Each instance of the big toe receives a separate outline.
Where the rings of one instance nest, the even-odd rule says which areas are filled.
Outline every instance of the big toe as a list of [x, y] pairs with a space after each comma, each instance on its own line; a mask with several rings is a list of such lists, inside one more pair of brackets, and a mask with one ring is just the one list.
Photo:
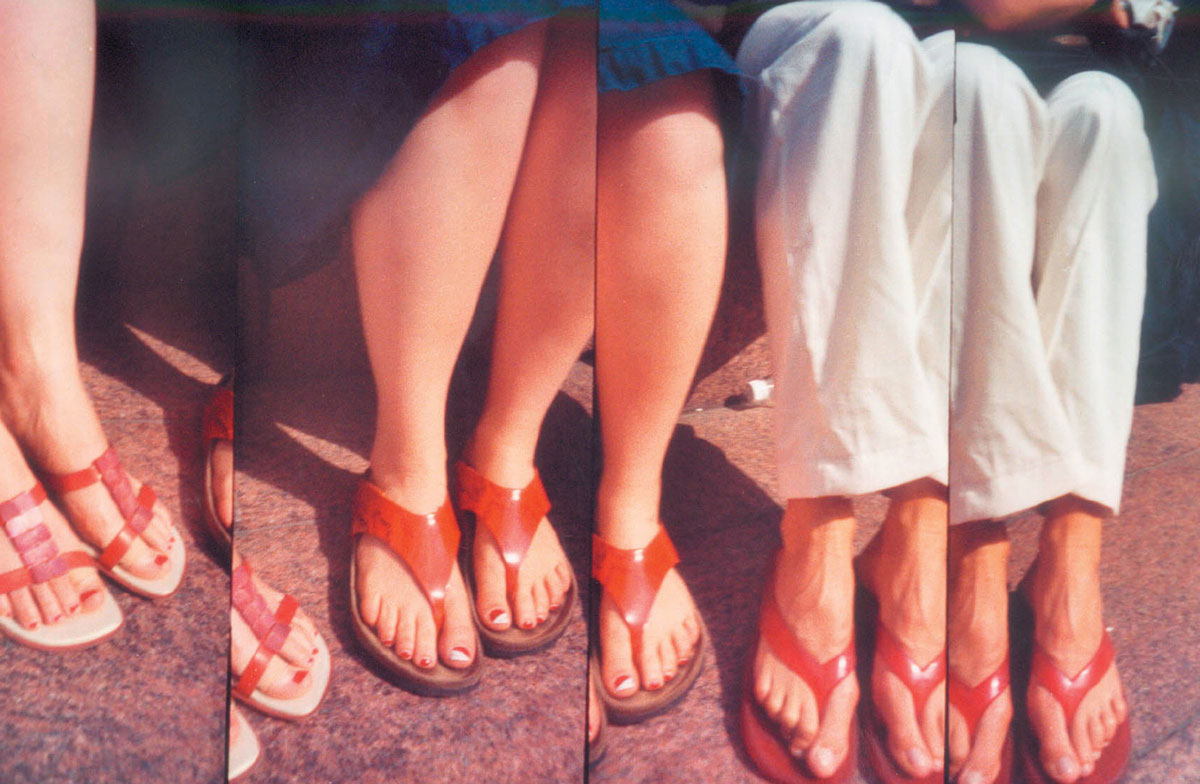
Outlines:
[[475, 657], [476, 639], [464, 590], [450, 592], [446, 599], [444, 624], [438, 643], [439, 655], [442, 661], [452, 668], [463, 668], [469, 666]]
[[504, 565], [495, 549], [490, 547], [482, 548], [477, 546], [475, 560], [476, 594], [476, 606], [479, 617], [484, 625], [496, 631], [503, 631], [512, 627], [512, 612], [507, 601], [506, 588], [506, 575]]
[[1029, 715], [1035, 733], [1039, 739], [1040, 747], [1039, 759], [1044, 771], [1053, 779], [1061, 784], [1073, 784], [1080, 776], [1082, 767], [1070, 740], [1062, 711], [1055, 700], [1041, 688], [1034, 688], [1029, 695]]
[[837, 686], [831, 694], [817, 734], [807, 752], [806, 759], [812, 772], [819, 777], [827, 778], [831, 776], [839, 769], [849, 753], [850, 733], [858, 698], [858, 688], [856, 680], [851, 676]]
[[921, 732], [917, 725], [911, 693], [889, 672], [884, 676], [886, 683], [875, 691], [876, 706], [886, 727], [888, 751], [897, 765], [910, 777], [919, 778], [929, 775], [934, 769], [931, 753]]

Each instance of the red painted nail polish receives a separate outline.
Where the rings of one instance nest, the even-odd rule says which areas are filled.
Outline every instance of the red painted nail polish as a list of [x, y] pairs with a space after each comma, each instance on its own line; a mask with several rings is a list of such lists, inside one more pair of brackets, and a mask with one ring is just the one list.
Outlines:
[[80, 608], [80, 605], [76, 604], [68, 608], [68, 612], [72, 614], [76, 613]]
[[35, 620], [31, 620], [26, 626], [27, 629], [33, 630], [39, 628], [39, 623]]
[[678, 667], [682, 668], [686, 666], [689, 662], [690, 660], [686, 658], [679, 660], [678, 665]]
[[507, 616], [507, 612], [501, 608], [495, 608], [488, 613], [489, 622], [493, 623], [497, 623], [499, 619]]
[[433, 663], [432, 659], [428, 657], [423, 657], [417, 662], [419, 666], [425, 668], [432, 667]]
[[558, 610], [560, 606], [561, 605], [555, 604], [551, 604], [548, 608], [550, 612], [554, 612]]
[[307, 671], [297, 671], [293, 677], [293, 681], [297, 684], [299, 684], [303, 682], [307, 675]]
[[86, 591], [80, 596], [81, 602], [85, 602], [94, 596], [100, 594], [100, 589], [93, 589]]
[[411, 651], [403, 650], [398, 654], [400, 658], [406, 660], [410, 660], [413, 655]]
[[534, 628], [535, 624], [533, 621], [526, 621], [521, 624], [521, 628], [528, 630]]
[[155, 557], [154, 561], [157, 566], [161, 566], [167, 563], [168, 559], [167, 555], [160, 554]]
[[319, 652], [319, 648], [315, 647], [314, 647], [311, 652], [313, 656], [316, 656]]
[[647, 684], [647, 689], [651, 690], [655, 690], [661, 687], [661, 683], [657, 681], [652, 681]]

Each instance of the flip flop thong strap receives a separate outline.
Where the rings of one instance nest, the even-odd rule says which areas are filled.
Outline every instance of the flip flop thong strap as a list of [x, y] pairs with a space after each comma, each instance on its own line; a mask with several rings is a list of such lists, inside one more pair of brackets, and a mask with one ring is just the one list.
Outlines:
[[208, 444], [214, 441], [232, 441], [234, 437], [234, 393], [232, 389], [226, 386], [221, 386], [215, 390], [204, 410], [202, 424], [202, 434], [204, 442]]
[[640, 648], [642, 631], [663, 580], [670, 569], [679, 563], [679, 557], [664, 528], [660, 525], [657, 535], [643, 548], [622, 549], [611, 546], [597, 535], [593, 535], [593, 576], [609, 594], [620, 610], [623, 618], [630, 630], [635, 650]]
[[780, 610], [773, 590], [769, 589], [764, 594], [759, 626], [762, 637], [775, 655], [793, 672], [805, 681], [816, 697], [819, 715], [823, 715], [829, 696], [837, 685], [854, 671], [856, 660], [855, 647], [853, 638], [842, 652], [821, 663], [802, 646], [789, 627]]
[[251, 697], [272, 658], [278, 655], [291, 629], [290, 625], [299, 607], [298, 602], [290, 595], [284, 595], [274, 614], [267, 608], [265, 600], [253, 585], [248, 564], [244, 560], [242, 566], [234, 570], [232, 581], [232, 602], [234, 607], [251, 628], [260, 644], [233, 689], [244, 697]]
[[910, 657], [901, 644], [881, 621], [876, 627], [876, 655], [881, 658], [885, 666], [904, 683], [913, 696], [916, 715], [923, 715], [925, 706], [934, 689], [946, 678], [946, 654], [944, 649], [930, 662], [923, 667]]
[[499, 546], [506, 568], [506, 587], [510, 602], [516, 589], [518, 572], [540, 522], [552, 508], [536, 469], [533, 478], [526, 487], [519, 489], [503, 487], [492, 482], [461, 460], [456, 464], [457, 495], [459, 508], [473, 512], [477, 521], [485, 526]]
[[971, 688], [952, 674], [948, 674], [948, 701], [960, 713], [967, 725], [968, 737], [973, 741], [978, 725], [984, 712], [1009, 686], [1010, 679], [1008, 655], [992, 674]]
[[40, 483], [35, 483], [34, 487], [0, 504], [0, 524], [22, 562], [22, 566], [0, 574], [0, 595], [34, 584], [40, 584], [64, 575], [73, 568], [93, 565], [91, 558], [82, 552], [60, 553], [38, 507], [46, 500], [46, 492]]
[[440, 630], [444, 617], [444, 602], [460, 540], [460, 534], [456, 519], [448, 497], [436, 512], [423, 515], [410, 512], [386, 497], [381, 489], [365, 478], [359, 483], [352, 518], [352, 534], [370, 534], [382, 541], [407, 564], [430, 603], [436, 627]]
[[132, 485], [114, 449], [110, 447], [88, 467], [79, 471], [61, 475], [46, 475], [43, 480], [51, 490], [60, 494], [86, 488], [98, 482], [103, 483], [125, 521], [125, 525], [103, 549], [98, 559], [100, 566], [111, 570], [127, 552], [134, 540], [144, 532], [152, 518], [156, 496], [150, 485], [143, 485], [137, 495], [133, 491]]
[[1098, 648], [1091, 660], [1073, 677], [1069, 676], [1056, 667], [1049, 657], [1039, 646], [1035, 646], [1031, 666], [1031, 676], [1033, 683], [1046, 689], [1061, 704], [1068, 726], [1072, 722], [1081, 702], [1086, 695], [1104, 676], [1115, 660], [1115, 653], [1110, 636], [1105, 630]]

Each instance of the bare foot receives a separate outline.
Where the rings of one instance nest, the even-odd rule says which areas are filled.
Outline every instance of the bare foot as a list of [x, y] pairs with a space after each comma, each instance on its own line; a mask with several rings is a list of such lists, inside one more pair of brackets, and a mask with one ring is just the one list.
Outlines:
[[[29, 369], [18, 377], [0, 377], [0, 417], [39, 468], [51, 474], [66, 474], [85, 469], [104, 452], [108, 445], [93, 405], [83, 386], [76, 367], [49, 375]], [[110, 543], [125, 526], [126, 521], [102, 482], [61, 494], [58, 500], [72, 527], [84, 541], [99, 549]], [[138, 578], [154, 579], [168, 573], [171, 554], [183, 545], [175, 538], [169, 513], [161, 502], [156, 502], [149, 525], [132, 543], [119, 563]], [[130, 476], [133, 493], [137, 494], [143, 484]]]
[[[1009, 544], [1003, 524], [987, 522], [956, 526], [950, 532], [950, 577], [948, 654], [950, 674], [962, 683], [972, 688], [990, 677], [1004, 661], [1008, 650], [1007, 591], [1007, 563]], [[948, 746], [951, 779], [959, 784], [993, 784], [1000, 773], [1003, 749], [1007, 740], [1013, 711], [1011, 689], [1006, 688], [982, 713], [972, 739], [965, 719], [950, 702]]]
[[[1038, 557], [1028, 589], [1034, 613], [1036, 642], [1060, 671], [1073, 677], [1094, 657], [1104, 635], [1099, 567], [1101, 546], [1102, 510], [1070, 496], [1050, 504], [1041, 537]], [[1092, 773], [1097, 760], [1127, 715], [1127, 707], [1116, 663], [1082, 699], [1069, 725], [1060, 703], [1047, 690], [1031, 682], [1027, 697], [1030, 720], [1040, 743], [1040, 761], [1045, 771], [1058, 782], [1068, 784]]]
[[[879, 600], [881, 622], [919, 666], [928, 667], [945, 649], [945, 627], [947, 508], [944, 488], [930, 480], [921, 480], [894, 490], [884, 526], [860, 559], [860, 573], [867, 587]], [[887, 748], [894, 762], [910, 777], [921, 778], [944, 769], [945, 681], [938, 685], [929, 696], [919, 716], [911, 690], [877, 657], [873, 665], [871, 693], [875, 708], [887, 727]]]
[[[789, 500], [781, 528], [783, 545], [776, 562], [773, 584], [768, 584], [793, 635], [816, 660], [823, 663], [845, 651], [853, 636], [854, 599], [853, 548], [854, 519], [852, 507], [846, 498]], [[810, 771], [818, 777], [829, 777], [837, 771], [849, 751], [849, 733], [859, 695], [858, 679], [852, 672], [831, 691], [822, 716], [813, 689], [775, 654], [767, 643], [759, 642], [754, 659], [755, 696], [769, 717], [778, 723], [781, 736], [790, 740], [790, 753], [805, 760]]]
[[599, 697], [593, 677], [589, 667], [588, 684], [587, 736], [588, 743], [593, 743], [599, 734], [602, 722], [603, 705]]
[[[305, 693], [314, 686], [310, 670], [314, 666], [319, 633], [312, 621], [302, 609], [298, 609], [290, 625], [290, 630], [277, 656], [271, 658], [256, 688], [269, 696], [281, 699], [293, 699]], [[235, 676], [241, 676], [260, 645], [251, 628], [235, 607], [231, 606], [231, 669]], [[264, 583], [252, 571], [250, 579], [272, 613], [277, 609], [284, 595]], [[241, 562], [240, 556], [234, 555], [235, 561]]]
[[[510, 604], [504, 561], [498, 544], [485, 525], [476, 525], [473, 547], [477, 613], [483, 624], [496, 631], [506, 630], [514, 624], [523, 629], [533, 629], [561, 606], [571, 586], [571, 569], [555, 531], [548, 519], [544, 517], [540, 521], [520, 566]], [[534, 478], [534, 466], [510, 464], [497, 455], [472, 444], [464, 456], [465, 461], [489, 481], [504, 488], [525, 488]]]
[[[370, 535], [357, 537], [355, 552], [360, 615], [365, 623], [373, 628], [383, 644], [392, 648], [400, 658], [413, 661], [420, 668], [433, 669], [439, 658], [448, 667], [461, 669], [469, 666], [476, 656], [477, 639], [465, 586], [455, 558], [444, 602], [444, 618], [440, 632], [436, 627], [430, 603], [407, 564], [382, 541]], [[424, 477], [409, 477], [408, 483], [390, 480], [375, 474], [373, 480], [388, 497], [403, 508], [419, 514], [426, 514], [440, 507], [446, 496], [445, 472]]]
[[[601, 655], [601, 676], [605, 690], [619, 698], [630, 697], [640, 689], [652, 691], [660, 688], [677, 674], [695, 655], [695, 647], [700, 635], [700, 622], [693, 599], [678, 571], [673, 566], [665, 575], [647, 617], [640, 645], [635, 651], [633, 636], [618, 607], [607, 591], [602, 592], [599, 611], [599, 639]], [[661, 526], [655, 517], [622, 517], [600, 504], [597, 510], [597, 523], [601, 538], [611, 546], [627, 550], [644, 548], [655, 538]]]
[[[53, 625], [68, 617], [95, 611], [103, 605], [106, 590], [95, 568], [74, 568], [65, 574], [40, 584], [34, 584], [0, 596], [0, 615], [12, 618], [23, 627], [31, 630], [46, 625]], [[25, 514], [29, 522], [35, 522], [34, 514], [44, 523], [59, 554], [63, 554], [81, 549], [79, 541], [57, 509], [48, 500], [43, 502], [33, 511]], [[0, 503], [29, 490], [34, 484], [32, 473], [27, 468], [16, 473], [5, 471], [0, 482]], [[23, 562], [9, 537], [0, 532], [0, 573], [23, 567]]]

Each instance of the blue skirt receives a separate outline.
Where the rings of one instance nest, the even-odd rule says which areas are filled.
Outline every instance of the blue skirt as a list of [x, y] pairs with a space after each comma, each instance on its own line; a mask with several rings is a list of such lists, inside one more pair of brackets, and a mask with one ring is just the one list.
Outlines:
[[343, 250], [351, 207], [376, 180], [450, 73], [477, 51], [502, 36], [549, 17], [571, 13], [598, 18], [597, 74], [599, 91], [628, 90], [665, 78], [708, 68], [736, 76], [735, 62], [706, 31], [665, 0], [460, 0], [446, 0], [440, 4], [390, 3], [391, 12], [354, 19], [346, 16], [347, 3], [338, 4], [340, 17], [331, 20], [330, 12], [286, 2], [264, 3], [271, 19], [242, 26], [241, 93], [244, 97], [240, 145], [240, 251], [253, 261], [266, 286], [290, 283], [336, 257]]

